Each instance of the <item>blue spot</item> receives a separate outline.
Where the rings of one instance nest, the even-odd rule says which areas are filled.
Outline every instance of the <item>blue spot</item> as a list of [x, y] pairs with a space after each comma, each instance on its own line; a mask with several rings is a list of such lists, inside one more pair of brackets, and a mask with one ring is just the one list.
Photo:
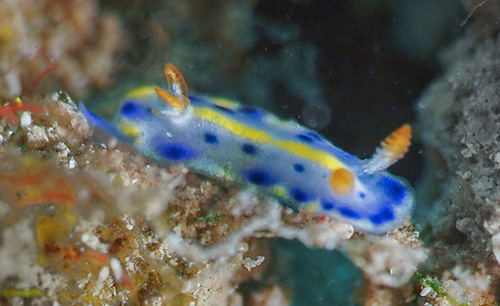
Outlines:
[[215, 108], [228, 114], [233, 114], [234, 112], [234, 111], [230, 109], [220, 105], [214, 104], [214, 106]]
[[394, 219], [394, 215], [390, 208], [383, 208], [379, 214], [379, 216], [381, 216], [383, 220], [389, 221]]
[[174, 161], [175, 162], [184, 160], [189, 159], [195, 157], [195, 154], [189, 149], [183, 146], [184, 145], [169, 143], [160, 143], [157, 147], [157, 153], [166, 159], [170, 161]]
[[366, 193], [360, 192], [359, 195], [360, 198], [365, 198], [366, 195], [364, 194]]
[[344, 208], [339, 208], [339, 210], [340, 214], [348, 218], [355, 219], [359, 219], [360, 217], [359, 213], [358, 213], [353, 210], [349, 208], [343, 207]]
[[248, 106], [243, 106], [239, 108], [239, 111], [244, 114], [255, 118], [261, 118], [262, 114], [261, 111], [255, 108]]
[[217, 136], [211, 133], [206, 133], [204, 137], [206, 143], [212, 144], [216, 144], [218, 143], [218, 139]]
[[299, 139], [309, 143], [314, 141], [314, 139], [304, 133], [303, 134], [299, 134], [295, 136], [298, 138], [299, 138]]
[[273, 185], [276, 181], [271, 175], [264, 171], [253, 169], [255, 170], [250, 170], [246, 172], [245, 171], [245, 176], [248, 181], [256, 185], [264, 186], [268, 186]]
[[128, 101], [124, 103], [121, 108], [121, 113], [126, 116], [132, 116], [138, 113], [139, 109], [139, 107], [136, 103], [129, 101]]
[[249, 155], [255, 155], [257, 151], [257, 149], [254, 145], [247, 143], [245, 143], [241, 148], [243, 152]]
[[305, 169], [303, 165], [301, 164], [294, 164], [294, 170], [297, 172], [301, 173], [305, 171]]
[[372, 223], [378, 225], [394, 219], [394, 215], [392, 211], [388, 208], [383, 208], [377, 215], [373, 215], [369, 218]]
[[189, 99], [191, 104], [196, 105], [202, 105], [207, 104], [207, 101], [201, 98], [194, 96], [189, 95], [188, 98]]
[[381, 179], [379, 184], [383, 189], [389, 198], [393, 201], [395, 205], [400, 205], [405, 197], [407, 192], [406, 189], [401, 183], [394, 179], [389, 177], [385, 177]]
[[326, 210], [332, 210], [334, 208], [334, 204], [328, 201], [323, 201], [322, 204], [323, 209]]
[[292, 188], [290, 191], [291, 196], [298, 202], [305, 202], [310, 200], [310, 197], [307, 193], [300, 189], [296, 188]]

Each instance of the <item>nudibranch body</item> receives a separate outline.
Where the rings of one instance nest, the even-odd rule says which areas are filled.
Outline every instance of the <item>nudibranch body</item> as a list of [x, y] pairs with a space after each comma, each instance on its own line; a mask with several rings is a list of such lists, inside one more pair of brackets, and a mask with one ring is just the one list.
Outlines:
[[260, 109], [239, 104], [226, 99], [194, 96], [187, 96], [187, 87], [181, 74], [171, 63], [164, 66], [168, 87], [143, 86], [131, 91], [125, 99], [113, 125], [91, 113], [82, 104], [80, 108], [91, 125], [127, 143], [151, 160], [164, 165], [182, 163], [195, 172], [232, 182], [244, 184], [277, 198], [285, 204], [297, 209], [307, 209], [348, 222], [360, 230], [372, 233], [384, 233], [400, 225], [412, 209], [414, 201], [413, 189], [402, 179], [391, 175], [384, 170], [405, 155], [410, 143], [411, 127], [405, 124], [387, 137], [371, 159], [362, 160], [337, 148], [319, 134], [292, 121], [284, 121]]

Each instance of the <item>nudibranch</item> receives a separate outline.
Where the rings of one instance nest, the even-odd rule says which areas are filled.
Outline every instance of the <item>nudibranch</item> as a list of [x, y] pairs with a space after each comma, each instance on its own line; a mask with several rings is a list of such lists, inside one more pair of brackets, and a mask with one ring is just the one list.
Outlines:
[[166, 87], [142, 86], [127, 93], [113, 125], [89, 112], [82, 103], [80, 109], [92, 126], [126, 143], [151, 160], [162, 165], [183, 163], [192, 171], [220, 179], [250, 186], [260, 192], [277, 198], [284, 204], [297, 209], [308, 209], [319, 214], [333, 217], [349, 223], [359, 230], [372, 233], [385, 233], [397, 227], [411, 212], [414, 201], [414, 192], [405, 180], [389, 174], [385, 169], [403, 157], [410, 145], [411, 129], [410, 125], [403, 125], [387, 137], [371, 158], [362, 160], [336, 147], [317, 133], [292, 121], [284, 121], [260, 109], [221, 98], [188, 95], [188, 89], [181, 73], [171, 64], [165, 64]]

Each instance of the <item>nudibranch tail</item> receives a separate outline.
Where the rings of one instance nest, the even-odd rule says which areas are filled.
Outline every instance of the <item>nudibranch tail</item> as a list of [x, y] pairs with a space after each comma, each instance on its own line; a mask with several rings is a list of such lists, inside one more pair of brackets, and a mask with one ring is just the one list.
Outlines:
[[381, 147], [377, 148], [376, 153], [366, 162], [365, 171], [368, 174], [387, 169], [391, 165], [402, 159], [407, 152], [411, 143], [412, 134], [411, 125], [405, 124], [394, 131], [381, 142]]

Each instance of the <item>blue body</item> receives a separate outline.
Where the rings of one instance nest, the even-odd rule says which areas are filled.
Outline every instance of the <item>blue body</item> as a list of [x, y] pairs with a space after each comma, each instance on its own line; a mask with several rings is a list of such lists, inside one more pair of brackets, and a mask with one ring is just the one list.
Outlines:
[[[167, 104], [155, 94], [153, 87], [142, 87], [127, 96], [113, 124], [108, 123], [92, 114], [81, 105], [81, 110], [89, 122], [97, 128], [127, 143], [151, 160], [162, 165], [182, 163], [195, 172], [252, 187], [268, 195], [279, 198], [281, 202], [297, 209], [307, 209], [345, 221], [363, 231], [374, 233], [384, 233], [400, 225], [412, 210], [414, 199], [412, 188], [402, 179], [382, 170], [371, 173], [366, 170], [366, 162], [337, 148], [314, 131], [291, 121], [283, 121], [263, 110], [241, 105], [229, 100], [189, 96], [190, 104], [181, 112]], [[338, 168], [347, 173], [347, 184], [332, 175]], [[333, 185], [342, 187], [346, 184], [348, 192], [337, 192]]]

